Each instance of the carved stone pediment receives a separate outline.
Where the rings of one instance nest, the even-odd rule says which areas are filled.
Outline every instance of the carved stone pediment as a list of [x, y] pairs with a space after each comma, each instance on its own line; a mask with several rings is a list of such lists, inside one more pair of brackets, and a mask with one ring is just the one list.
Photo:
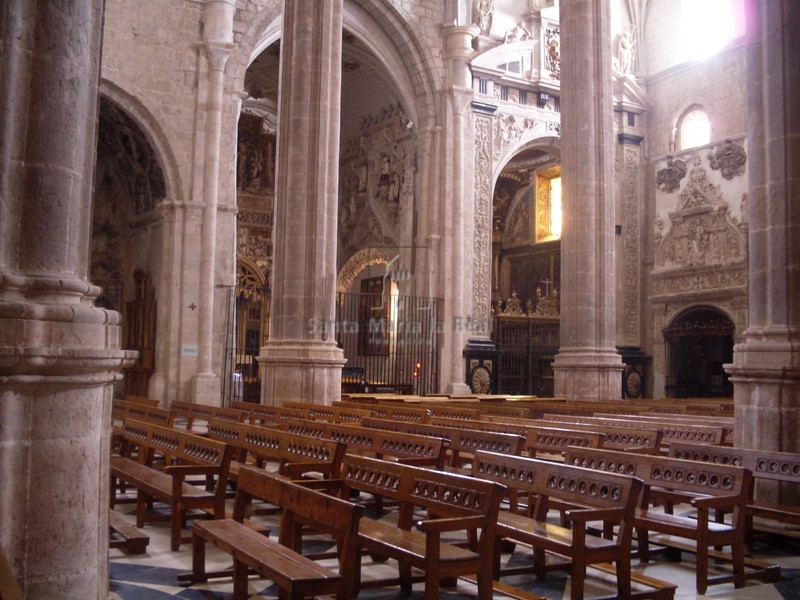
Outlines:
[[663, 238], [657, 248], [655, 265], [656, 271], [701, 266], [724, 265], [745, 261], [746, 257], [746, 235], [729, 213], [729, 208], [718, 186], [708, 179], [706, 171], [697, 164], [689, 171], [689, 180], [678, 198], [677, 210], [668, 214], [671, 224], [668, 232]]

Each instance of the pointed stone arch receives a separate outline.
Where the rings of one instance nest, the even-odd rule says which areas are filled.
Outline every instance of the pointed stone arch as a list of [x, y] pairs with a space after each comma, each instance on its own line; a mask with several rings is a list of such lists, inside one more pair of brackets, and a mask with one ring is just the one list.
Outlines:
[[[436, 89], [435, 81], [442, 70], [442, 65], [435, 60], [432, 51], [424, 43], [426, 37], [410, 14], [406, 13], [404, 9], [392, 6], [378, 0], [345, 0], [344, 13], [344, 29], [356, 33], [384, 66], [387, 76], [391, 78], [406, 106], [409, 116], [421, 126], [430, 126], [435, 123]], [[280, 38], [281, 2], [273, 0], [254, 15], [248, 28], [230, 59], [233, 88], [237, 93], [243, 91], [245, 73], [249, 65], [260, 52]]]

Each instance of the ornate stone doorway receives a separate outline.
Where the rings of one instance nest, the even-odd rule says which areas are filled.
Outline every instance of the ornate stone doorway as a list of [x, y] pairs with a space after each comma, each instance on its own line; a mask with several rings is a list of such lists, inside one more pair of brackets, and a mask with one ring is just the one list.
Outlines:
[[667, 364], [667, 379], [666, 392], [668, 397], [709, 397], [732, 396], [734, 390], [722, 365], [732, 362], [733, 354], [733, 337], [735, 326], [728, 316], [713, 307], [692, 307], [679, 314], [663, 331], [666, 346]]

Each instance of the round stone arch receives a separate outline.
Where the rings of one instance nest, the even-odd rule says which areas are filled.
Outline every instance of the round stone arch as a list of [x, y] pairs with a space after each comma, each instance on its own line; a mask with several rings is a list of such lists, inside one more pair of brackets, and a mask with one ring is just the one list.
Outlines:
[[530, 130], [523, 132], [518, 141], [505, 148], [500, 156], [493, 164], [492, 179], [492, 188], [495, 184], [506, 165], [517, 155], [527, 150], [540, 150], [551, 154], [560, 160], [561, 158], [561, 138], [557, 136], [537, 136], [535, 131]]
[[733, 361], [733, 348], [736, 326], [734, 318], [722, 307], [709, 303], [700, 303], [687, 306], [675, 312], [662, 331], [665, 347], [665, 369], [666, 381], [665, 390], [668, 397], [691, 397], [732, 396], [733, 389], [723, 366]]
[[171, 202], [179, 203], [183, 201], [183, 194], [179, 167], [169, 139], [157, 118], [137, 99], [111, 81], [102, 79], [100, 83], [100, 96], [110, 101], [136, 124], [152, 147], [153, 153], [158, 163], [164, 179], [165, 187], [165, 199]]
[[[442, 69], [436, 66], [432, 53], [424, 42], [425, 38], [412, 19], [401, 9], [389, 6], [378, 0], [344, 0], [343, 28], [357, 35], [384, 67], [386, 76], [391, 79], [403, 101], [409, 118], [421, 127], [431, 126], [435, 123], [436, 89], [435, 82]], [[254, 15], [248, 28], [230, 59], [233, 87], [236, 94], [243, 91], [246, 70], [254, 59], [266, 48], [280, 38], [282, 2], [273, 0]]]
[[[561, 155], [560, 137], [554, 136], [541, 136], [532, 128], [522, 130], [516, 140], [503, 147], [499, 136], [494, 135], [498, 130], [500, 119], [509, 115], [499, 115], [490, 120], [483, 118], [475, 118], [475, 189], [474, 235], [475, 243], [472, 257], [473, 271], [473, 316], [488, 321], [491, 306], [492, 272], [493, 201], [495, 187], [504, 167], [519, 153], [529, 149], [539, 149], [555, 155], [560, 159]], [[491, 127], [492, 132], [487, 131]]]
[[337, 293], [345, 293], [356, 280], [360, 274], [368, 267], [381, 264], [389, 264], [395, 257], [397, 253], [389, 248], [365, 248], [354, 253], [341, 268], [337, 276], [337, 284], [336, 289]]

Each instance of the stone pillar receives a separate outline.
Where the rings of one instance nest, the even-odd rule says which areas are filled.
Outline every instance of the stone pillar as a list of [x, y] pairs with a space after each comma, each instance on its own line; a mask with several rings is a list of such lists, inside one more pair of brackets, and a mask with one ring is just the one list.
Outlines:
[[92, 306], [101, 290], [87, 279], [98, 110], [98, 89], [104, 0], [52, 2], [45, 0], [11, 0], [0, 13], [2, 36], [0, 54], [0, 467], [0, 541], [27, 600], [51, 598], [82, 600], [108, 597], [108, 501], [111, 405], [114, 381], [121, 378], [121, 369], [132, 364], [135, 353], [119, 350], [119, 314]]
[[468, 62], [473, 55], [472, 41], [479, 33], [479, 27], [454, 25], [443, 27], [447, 80], [442, 97], [446, 136], [442, 141], [441, 163], [445, 166], [442, 175], [441, 216], [442, 242], [442, 286], [444, 302], [444, 341], [442, 353], [440, 384], [445, 391], [452, 393], [470, 393], [465, 381], [465, 365], [462, 353], [473, 326], [472, 285], [473, 184], [469, 166], [474, 158], [466, 149], [472, 147], [472, 128], [469, 105], [473, 97], [471, 75]]
[[[800, 66], [796, 58], [800, 53], [800, 4], [789, 0], [770, 2], [750, 0], [747, 4], [748, 149], [749, 207], [749, 326], [744, 333], [744, 341], [734, 347], [733, 364], [726, 366], [733, 382], [736, 420], [735, 444], [743, 447], [800, 453], [800, 332], [800, 163], [800, 108], [796, 100], [800, 92]], [[789, 501], [788, 490], [772, 489], [774, 501]]]
[[263, 404], [278, 404], [288, 400], [329, 403], [341, 397], [341, 368], [345, 362], [342, 350], [337, 347], [333, 328], [335, 305], [341, 82], [343, 0], [285, 0], [281, 52], [279, 114], [277, 149], [272, 322], [270, 339], [260, 354]]
[[614, 137], [613, 132], [612, 61], [609, 0], [573, 0], [560, 3], [561, 46], [561, 93], [562, 169], [564, 215], [561, 243], [561, 332], [560, 349], [553, 364], [555, 375], [555, 394], [571, 399], [600, 400], [620, 397], [622, 364], [615, 347], [616, 326]]
[[206, 0], [204, 16], [204, 45], [209, 73], [206, 108], [206, 131], [203, 154], [203, 209], [202, 232], [200, 243], [200, 268], [198, 320], [198, 370], [193, 382], [193, 398], [198, 403], [220, 405], [220, 375], [213, 373], [212, 360], [214, 347], [215, 279], [217, 260], [216, 245], [221, 137], [224, 90], [224, 69], [233, 47], [233, 18], [235, 10], [235, 0]]

